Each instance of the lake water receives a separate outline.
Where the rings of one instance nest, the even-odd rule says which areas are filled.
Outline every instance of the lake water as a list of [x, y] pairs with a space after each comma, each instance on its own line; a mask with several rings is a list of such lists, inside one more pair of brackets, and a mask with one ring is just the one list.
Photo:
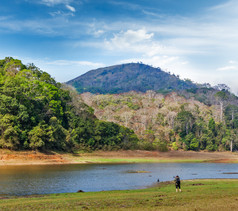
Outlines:
[[[111, 164], [63, 165], [31, 166], [0, 166], [0, 194], [19, 195], [41, 194], [75, 192], [82, 190], [86, 192], [91, 191], [116, 190], [135, 189], [145, 188], [154, 184], [157, 181], [158, 177], [160, 181], [169, 181], [173, 180], [173, 176], [180, 175], [181, 180], [190, 179], [213, 178], [238, 178], [238, 170], [238, 164], [194, 163], [149, 163], [145, 164]], [[128, 173], [134, 171], [146, 171], [149, 173]], [[232, 174], [223, 174], [225, 173], [234, 173]]]

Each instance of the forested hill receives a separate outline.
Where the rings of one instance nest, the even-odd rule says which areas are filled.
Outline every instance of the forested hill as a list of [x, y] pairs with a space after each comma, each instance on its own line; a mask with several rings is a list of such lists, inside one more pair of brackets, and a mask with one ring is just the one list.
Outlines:
[[113, 94], [118, 93], [122, 93], [130, 91], [134, 91], [145, 92], [148, 90], [160, 91], [161, 90], [165, 91], [168, 90], [180, 90], [193, 89], [199, 87], [193, 83], [189, 80], [182, 80], [175, 76], [163, 71], [159, 68], [155, 68], [144, 64], [138, 63], [129, 63], [127, 64], [117, 65], [98, 69], [89, 71], [83, 75], [76, 78], [66, 83], [75, 87], [79, 93], [87, 92], [104, 94], [109, 93]]
[[25, 65], [19, 60], [8, 57], [0, 61], [0, 148], [5, 148], [17, 150], [22, 149], [59, 150], [65, 150], [70, 151], [74, 149], [80, 149], [84, 148], [91, 149], [126, 149], [135, 147], [138, 141], [138, 139], [132, 130], [111, 122], [100, 121], [94, 116], [93, 109], [85, 104], [83, 102], [77, 93], [71, 90], [64, 88], [62, 84], [58, 83], [47, 73], [34, 66], [33, 64]]
[[[179, 150], [177, 149], [190, 150], [206, 150], [211, 151], [238, 150], [238, 105], [233, 103], [237, 103], [237, 99], [228, 92], [223, 90], [211, 96], [211, 99], [216, 98], [213, 105], [206, 105], [192, 98], [187, 99], [174, 92], [165, 95], [151, 91], [144, 93], [131, 92], [120, 94], [115, 94], [97, 95], [89, 93], [85, 93], [81, 94], [82, 98], [88, 105], [93, 107], [95, 111], [95, 115], [100, 119], [117, 123], [133, 129], [141, 140], [140, 145], [142, 149], [156, 149], [163, 151], [170, 149]], [[208, 92], [207, 94], [212, 94]]]

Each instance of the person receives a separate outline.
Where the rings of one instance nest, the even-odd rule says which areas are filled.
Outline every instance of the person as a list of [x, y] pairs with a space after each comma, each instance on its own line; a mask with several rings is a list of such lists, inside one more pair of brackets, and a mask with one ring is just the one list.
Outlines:
[[176, 192], [178, 192], [178, 188], [181, 193], [181, 190], [180, 179], [178, 175], [176, 176], [174, 182], [175, 180]]

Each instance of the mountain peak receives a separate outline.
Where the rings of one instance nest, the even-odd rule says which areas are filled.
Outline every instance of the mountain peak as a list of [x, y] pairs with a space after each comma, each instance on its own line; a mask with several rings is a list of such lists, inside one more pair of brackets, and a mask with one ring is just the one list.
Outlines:
[[134, 91], [145, 92], [148, 90], [152, 90], [156, 91], [163, 90], [182, 90], [192, 88], [196, 88], [197, 85], [188, 80], [182, 80], [175, 76], [163, 71], [159, 68], [157, 68], [141, 63], [126, 63], [128, 64], [123, 64], [106, 67], [92, 70], [66, 83], [73, 86], [78, 90], [79, 93], [87, 92], [104, 94], [109, 93], [121, 93], [130, 91]]

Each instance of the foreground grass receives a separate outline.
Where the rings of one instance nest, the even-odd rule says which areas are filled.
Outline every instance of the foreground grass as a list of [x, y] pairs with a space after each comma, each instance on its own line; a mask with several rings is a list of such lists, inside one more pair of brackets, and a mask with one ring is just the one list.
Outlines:
[[176, 193], [175, 188], [173, 183], [162, 183], [156, 187], [140, 190], [114, 191], [80, 193], [55, 194], [13, 198], [3, 199], [0, 200], [0, 210], [182, 210], [227, 210], [237, 210], [238, 200], [238, 180], [195, 180], [193, 181], [182, 181], [182, 193]]

